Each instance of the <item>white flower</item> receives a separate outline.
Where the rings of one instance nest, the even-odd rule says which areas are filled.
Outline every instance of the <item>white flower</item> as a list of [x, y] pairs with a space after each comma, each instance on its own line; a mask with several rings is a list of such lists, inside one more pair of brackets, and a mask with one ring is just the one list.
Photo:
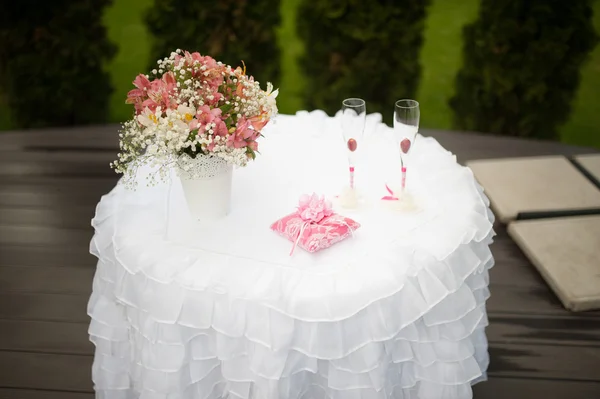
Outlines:
[[270, 107], [269, 114], [270, 115], [275, 115], [278, 111], [276, 103], [276, 98], [278, 95], [278, 90], [277, 88], [274, 92], [273, 90], [273, 86], [271, 82], [267, 82], [267, 89], [266, 93], [267, 97], [267, 105], [269, 109]]
[[183, 132], [187, 138], [187, 136], [189, 132], [189, 128], [187, 124], [187, 123], [180, 119], [178, 119], [172, 122], [172, 128], [182, 132]]
[[159, 121], [157, 116], [149, 108], [145, 108], [141, 114], [137, 116], [138, 122], [143, 126], [147, 127], [158, 124]]
[[180, 115], [181, 119], [188, 123], [193, 119], [196, 114], [196, 110], [194, 107], [183, 105], [179, 105], [177, 109], [177, 113]]

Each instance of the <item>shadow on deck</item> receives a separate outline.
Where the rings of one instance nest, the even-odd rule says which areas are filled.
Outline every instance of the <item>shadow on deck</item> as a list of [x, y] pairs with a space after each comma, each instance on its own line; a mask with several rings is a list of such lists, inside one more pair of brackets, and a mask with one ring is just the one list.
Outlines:
[[[95, 266], [95, 258], [87, 252], [92, 230], [89, 223], [100, 197], [113, 187], [118, 178], [107, 166], [114, 158], [117, 146], [117, 125], [86, 128], [0, 133], [0, 399], [90, 399], [94, 397], [91, 379], [93, 347], [88, 340], [86, 307]], [[496, 226], [497, 236], [492, 248], [496, 261], [491, 273], [491, 297], [487, 304], [491, 324], [487, 330], [491, 356], [488, 381], [474, 387], [476, 399], [530, 398], [559, 399], [600, 399], [600, 312], [570, 313], [564, 309], [520, 250], [508, 237], [503, 226]], [[595, 151], [561, 144], [447, 132], [425, 131], [458, 157], [460, 162], [476, 159], [559, 154], [572, 155]]]

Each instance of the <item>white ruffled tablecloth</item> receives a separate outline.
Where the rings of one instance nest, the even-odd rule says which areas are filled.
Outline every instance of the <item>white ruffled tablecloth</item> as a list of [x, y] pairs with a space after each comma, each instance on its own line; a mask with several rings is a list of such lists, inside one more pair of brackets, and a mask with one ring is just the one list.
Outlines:
[[493, 234], [493, 218], [487, 199], [468, 168], [463, 167], [432, 138], [418, 136], [408, 167], [408, 185], [418, 198], [422, 213], [405, 214], [387, 210], [378, 199], [387, 194], [384, 183], [399, 181], [399, 154], [391, 144], [391, 131], [376, 113], [368, 116], [362, 163], [356, 166], [357, 185], [374, 200], [374, 206], [359, 213], [343, 212], [363, 224], [352, 238], [312, 255], [299, 249], [290, 257], [291, 243], [268, 229], [273, 221], [293, 211], [301, 194], [315, 192], [333, 196], [347, 183], [347, 162], [338, 119], [318, 111], [290, 116], [282, 115], [265, 130], [260, 156], [248, 167], [234, 171], [231, 215], [217, 223], [202, 225], [191, 221], [177, 176], [156, 187], [146, 187], [143, 181], [135, 192], [118, 184], [97, 206], [91, 252], [99, 258], [88, 309], [91, 320], [89, 332], [96, 349], [92, 375], [98, 398], [189, 399], [228, 398], [259, 399], [384, 399], [460, 399], [472, 397], [471, 385], [485, 379], [488, 363], [485, 302], [488, 297], [488, 270], [494, 263], [489, 247]]

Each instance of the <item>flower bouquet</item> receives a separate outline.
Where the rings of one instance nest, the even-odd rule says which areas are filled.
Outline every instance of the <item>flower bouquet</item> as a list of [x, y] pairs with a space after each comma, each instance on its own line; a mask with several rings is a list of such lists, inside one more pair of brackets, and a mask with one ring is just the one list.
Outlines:
[[278, 93], [269, 82], [266, 91], [261, 89], [259, 83], [246, 74], [246, 66], [234, 68], [217, 61], [209, 56], [178, 50], [168, 57], [158, 61], [157, 69], [152, 70], [150, 75], [139, 74], [133, 82], [135, 88], [128, 93], [127, 102], [135, 106], [135, 116], [123, 125], [120, 135], [120, 151], [117, 161], [110, 165], [118, 172], [124, 174], [126, 183], [134, 186], [136, 172], [141, 165], [151, 166], [150, 184], [156, 184], [157, 178], [164, 181], [172, 165], [178, 170], [190, 210], [198, 219], [215, 219], [228, 213], [230, 200], [232, 165], [244, 166], [258, 154], [258, 140], [264, 127], [277, 112], [276, 99]]

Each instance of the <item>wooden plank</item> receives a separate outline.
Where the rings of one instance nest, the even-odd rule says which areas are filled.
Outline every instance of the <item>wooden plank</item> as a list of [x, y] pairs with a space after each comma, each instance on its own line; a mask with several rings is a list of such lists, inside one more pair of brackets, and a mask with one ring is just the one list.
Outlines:
[[99, 125], [97, 126], [88, 126], [51, 128], [30, 130], [11, 131], [3, 132], [0, 136], [0, 148], [3, 150], [25, 150], [29, 147], [64, 148], [118, 148], [118, 135], [119, 125]]
[[93, 392], [91, 377], [92, 356], [87, 356], [27, 353], [23, 352], [12, 352], [2, 351], [0, 355], [0, 387], [7, 388], [26, 388], [83, 392]]
[[486, 330], [487, 337], [490, 343], [499, 344], [545, 344], [561, 346], [577, 346], [600, 347], [600, 318], [582, 317], [571, 314], [559, 316], [521, 315], [512, 314], [508, 315], [497, 314], [493, 313], [489, 317], [490, 324]]
[[109, 164], [116, 159], [116, 153], [106, 152], [73, 151], [67, 152], [13, 151], [3, 152], [0, 158], [0, 176], [24, 176], [31, 175], [54, 176], [58, 175], [69, 176], [114, 176], [114, 171], [110, 168]]
[[[498, 157], [513, 157], [560, 154], [569, 155], [597, 153], [597, 149], [568, 145], [557, 142], [497, 136], [477, 133], [422, 129], [421, 133], [425, 136], [431, 136], [435, 138], [446, 148], [459, 156], [460, 160], [493, 158]], [[103, 149], [118, 148], [118, 125], [104, 125], [101, 126], [41, 129], [25, 131], [14, 131], [4, 132], [0, 137], [0, 149], [5, 150], [22, 150], [33, 147], [56, 148], [76, 148]]]
[[0, 292], [8, 293], [9, 292], [63, 294], [76, 294], [91, 295], [92, 280], [95, 270], [92, 268], [82, 268], [64, 267], [65, 268], [33, 267], [0, 266]]
[[49, 227], [56, 227], [65, 229], [88, 230], [92, 229], [91, 223], [95, 210], [93, 206], [70, 205], [68, 213], [58, 207], [44, 208], [1, 207], [0, 208], [0, 225], [9, 226], [26, 226]]
[[[524, 139], [466, 132], [447, 131], [427, 129], [422, 129], [422, 135], [435, 137], [444, 147], [458, 155], [459, 160], [482, 159], [502, 157], [515, 157], [545, 155], [571, 155], [597, 153], [597, 149], [568, 145], [557, 142]], [[113, 148], [118, 149], [118, 125], [106, 125], [102, 126], [43, 129], [24, 131], [3, 132], [0, 136], [0, 149], [8, 151], [23, 150], [33, 147], [38, 149], [43, 148], [51, 149], [55, 148], [96, 149], [104, 151]]]
[[0, 243], [0, 264], [8, 266], [32, 266], [55, 267], [95, 267], [98, 259], [89, 253], [89, 245], [83, 246], [62, 246], [60, 247], [48, 246], [13, 245]]
[[28, 389], [22, 389], [0, 388], [0, 399], [94, 399], [94, 393], [82, 393], [59, 391], [36, 390]]
[[[103, 195], [107, 193], [113, 188], [116, 183], [116, 179], [103, 179], [102, 183], [94, 184], [87, 184], [80, 186], [61, 184], [54, 185], [20, 184], [11, 184], [0, 181], [0, 206], [9, 206], [50, 208], [65, 207], [72, 204], [85, 205], [92, 210]], [[90, 180], [91, 183], [95, 180]]]
[[65, 354], [88, 355], [94, 355], [94, 346], [89, 340], [87, 331], [88, 327], [88, 323], [49, 322], [43, 321], [0, 320], [0, 350]]
[[[85, 308], [86, 295], [42, 294], [19, 292], [8, 293], [0, 292], [0, 318], [22, 318], [40, 320], [86, 321]], [[523, 315], [532, 314], [551, 316], [564, 316], [569, 314], [549, 291], [547, 287], [541, 287], [537, 289], [532, 289], [499, 285], [491, 286], [492, 294], [487, 304], [488, 311], [491, 315], [500, 314], [519, 314]], [[600, 312], [590, 312], [581, 314], [582, 318], [600, 318]]]
[[[87, 295], [47, 294], [16, 292], [0, 292], [0, 318], [38, 320], [85, 322], [89, 321], [86, 313]], [[492, 288], [492, 295], [487, 304], [488, 313], [492, 316], [537, 314], [550, 317], [555, 316], [568, 316], [569, 312], [563, 309], [557, 301], [554, 305], [537, 292], [513, 287], [497, 286]], [[577, 315], [583, 319], [600, 319], [600, 312], [588, 312]]]
[[457, 155], [459, 162], [463, 163], [470, 160], [500, 158], [523, 157], [553, 155], [561, 155], [570, 156], [580, 154], [598, 153], [597, 149], [586, 147], [568, 145], [558, 142], [519, 138], [467, 132], [445, 131], [439, 130], [423, 129], [421, 133], [425, 136], [431, 136], [435, 138], [449, 151]]
[[76, 165], [81, 164], [91, 165], [96, 164], [102, 164], [109, 170], [109, 164], [113, 159], [117, 152], [115, 148], [114, 153], [102, 151], [86, 151], [82, 148], [77, 151], [46, 151], [42, 150], [24, 151], [1, 151], [0, 163], [7, 162], [17, 162], [30, 164], [45, 163], [55, 163], [72, 164]]
[[65, 246], [69, 248], [79, 246], [88, 247], [93, 234], [92, 228], [89, 231], [51, 227], [29, 226], [6, 226], [0, 225], [0, 244], [10, 244], [34, 246]]
[[[50, 187], [60, 187], [68, 191], [71, 190], [76, 192], [96, 188], [100, 186], [104, 187], [107, 193], [112, 188], [121, 176], [115, 173], [114, 175], [104, 178], [94, 178], [93, 180], [82, 177], [40, 176], [0, 176], [0, 192], [4, 189], [12, 190], [12, 186], [30, 186], [36, 189], [46, 190]], [[0, 150], [0, 157], [2, 153]]]
[[[501, 285], [492, 283], [490, 286], [491, 296], [487, 302], [488, 313], [530, 314], [535, 314], [551, 316], [554, 315], [563, 316], [570, 313], [563, 308], [561, 303], [547, 287], [542, 285], [538, 287], [523, 287], [507, 285]], [[583, 316], [589, 316], [588, 313]]]
[[494, 257], [495, 263], [494, 267], [490, 270], [490, 281], [494, 284], [510, 285], [524, 287], [539, 287], [545, 284], [539, 273], [508, 235], [504, 226], [496, 225], [494, 228], [498, 236], [494, 237], [494, 242], [491, 246], [491, 250]]
[[52, 294], [18, 293], [10, 293], [0, 292], [0, 319], [21, 320], [48, 321], [78, 322], [85, 323], [90, 321], [87, 315], [87, 303], [90, 296], [84, 295]]
[[593, 382], [567, 381], [561, 380], [542, 380], [515, 378], [500, 378], [492, 377], [488, 381], [477, 384], [473, 387], [474, 399], [595, 399], [600, 397], [600, 384]]
[[[569, 348], [568, 352], [552, 346], [524, 346], [519, 345], [503, 346], [494, 345], [490, 347], [491, 359], [489, 374], [491, 378], [523, 378], [596, 382], [600, 380], [600, 376], [597, 372], [598, 360], [597, 348], [595, 353], [585, 348]], [[0, 352], [0, 365], [11, 365], [2, 367], [0, 374], [0, 386], [7, 387], [26, 387], [42, 389], [56, 389], [84, 391], [90, 389], [89, 370], [92, 360], [92, 356], [52, 355], [27, 353], [23, 352]], [[70, 370], [69, 374], [63, 371]]]
[[53, 162], [29, 162], [25, 160], [17, 161], [0, 161], [0, 175], [19, 176], [37, 175], [40, 176], [51, 176], [80, 177], [84, 176], [89, 178], [100, 177], [110, 177], [115, 173], [104, 163], [91, 164], [83, 162], [77, 163]]
[[91, 230], [91, 220], [94, 214], [94, 208], [91, 206], [81, 206], [73, 205], [68, 212], [61, 211], [54, 208], [32, 209], [34, 208], [14, 208], [0, 207], [0, 225], [13, 226], [25, 226], [56, 227], [70, 229], [87, 230]]
[[549, 379], [557, 379], [600, 382], [600, 374], [598, 370], [600, 366], [600, 348], [593, 348], [572, 346], [567, 348], [550, 345], [535, 345], [501, 344], [492, 343], [489, 348], [490, 362], [488, 372], [491, 377]]

